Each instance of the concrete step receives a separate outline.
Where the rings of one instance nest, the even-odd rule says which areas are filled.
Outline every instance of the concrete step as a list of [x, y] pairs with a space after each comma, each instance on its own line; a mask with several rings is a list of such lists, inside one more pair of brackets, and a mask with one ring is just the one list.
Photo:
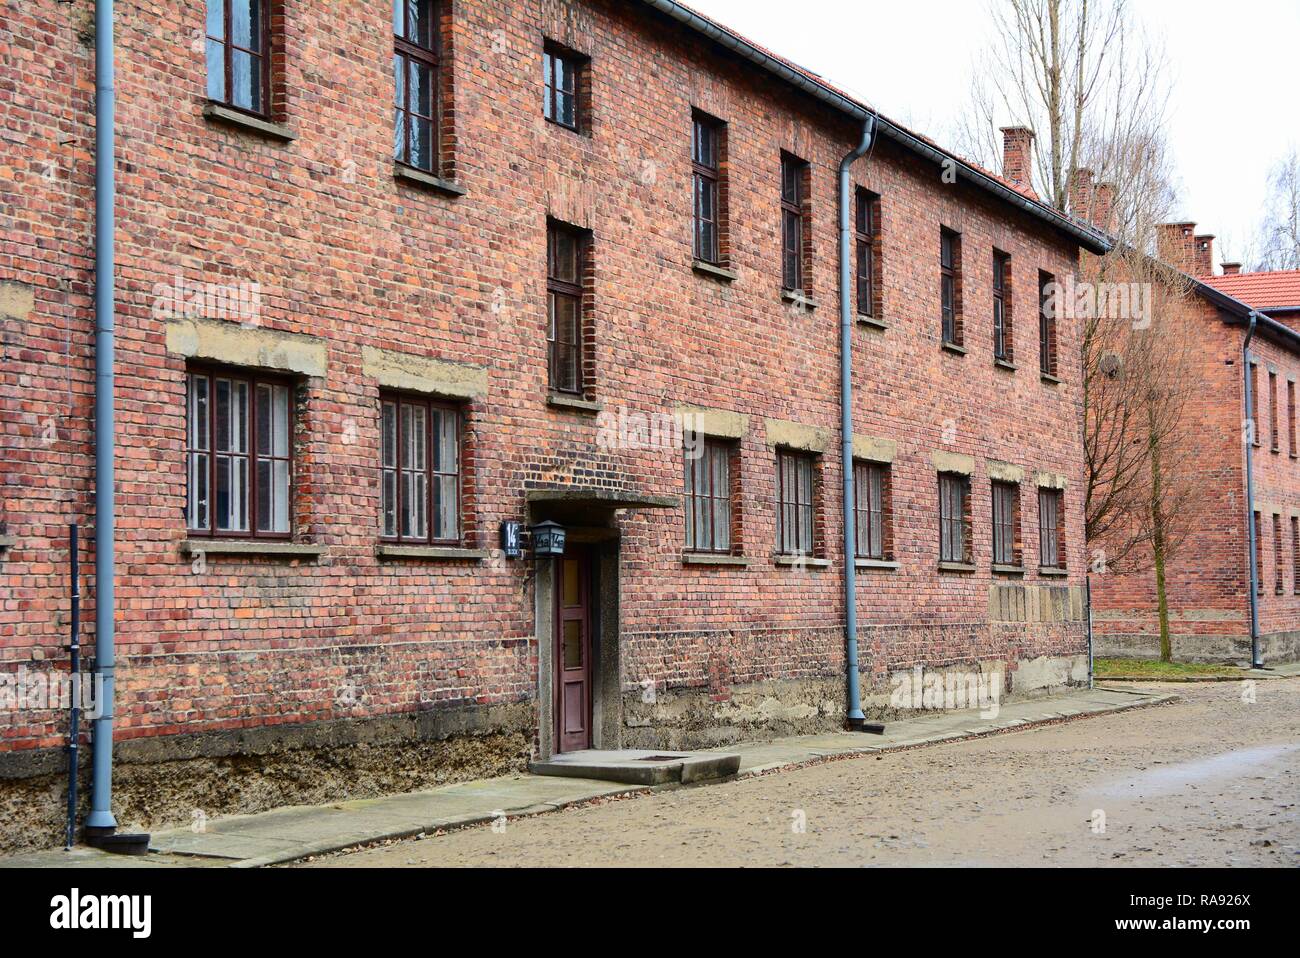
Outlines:
[[587, 750], [557, 755], [548, 760], [535, 760], [529, 764], [532, 774], [600, 780], [647, 786], [670, 784], [689, 784], [723, 779], [735, 776], [739, 771], [741, 759], [739, 754], [711, 752], [661, 752], [632, 750], [616, 751]]

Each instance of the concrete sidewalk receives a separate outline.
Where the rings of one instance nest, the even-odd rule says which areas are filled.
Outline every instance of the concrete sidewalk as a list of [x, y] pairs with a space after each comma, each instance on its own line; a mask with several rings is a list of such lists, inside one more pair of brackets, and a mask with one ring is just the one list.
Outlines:
[[[490, 822], [498, 818], [534, 815], [605, 797], [648, 792], [650, 788], [584, 779], [520, 775], [441, 787], [430, 791], [308, 807], [294, 807], [211, 821], [201, 833], [185, 827], [154, 834], [148, 857], [117, 856], [92, 849], [57, 850], [0, 858], [0, 867], [259, 867], [286, 863], [351, 847]], [[1134, 689], [1100, 687], [1057, 696], [1002, 705], [996, 717], [985, 719], [976, 711], [938, 713], [888, 724], [885, 736], [837, 733], [779, 739], [772, 742], [734, 745], [718, 750], [741, 754], [740, 778], [838, 757], [879, 752], [999, 733], [1069, 719], [1111, 713], [1177, 700], [1177, 696]]]

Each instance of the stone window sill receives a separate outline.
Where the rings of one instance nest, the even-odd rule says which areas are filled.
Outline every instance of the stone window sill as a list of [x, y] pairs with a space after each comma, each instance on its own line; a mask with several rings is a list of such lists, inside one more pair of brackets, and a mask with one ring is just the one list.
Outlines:
[[877, 330], [886, 330], [890, 328], [888, 323], [884, 320], [873, 317], [859, 315], [857, 318], [857, 324], [862, 327]]
[[453, 547], [407, 546], [391, 544], [380, 544], [376, 550], [377, 557], [384, 560], [411, 560], [457, 562], [482, 562], [489, 557], [488, 551]]
[[942, 345], [942, 349], [946, 352], [960, 356], [968, 355], [966, 348], [958, 344], [950, 342], [944, 342]]
[[951, 562], [940, 562], [938, 568], [940, 572], [947, 573], [956, 573], [967, 574], [977, 572], [975, 564]]
[[698, 274], [727, 283], [735, 282], [738, 278], [737, 274], [731, 270], [718, 265], [695, 259], [692, 264], [693, 271]]
[[394, 163], [394, 175], [396, 179], [420, 186], [442, 195], [455, 198], [466, 195], [467, 190], [455, 182], [443, 179], [430, 173], [413, 168], [400, 163]]
[[859, 558], [855, 560], [855, 568], [859, 570], [892, 571], [897, 571], [902, 568], [898, 561], [866, 559]]
[[992, 572], [997, 575], [1012, 576], [1022, 576], [1026, 574], [1026, 568], [1022, 565], [1016, 565], [994, 564], [992, 568]]
[[996, 359], [995, 357], [994, 364], [995, 368], [1005, 370], [1010, 372], [1014, 372], [1018, 370], [1018, 366], [1012, 362], [1002, 359]]
[[777, 566], [790, 568], [797, 567], [816, 569], [826, 569], [831, 567], [831, 560], [823, 558], [777, 555], [774, 561]]
[[682, 554], [682, 564], [689, 566], [747, 567], [749, 563], [748, 559], [742, 556], [702, 553], [687, 553]]
[[1063, 381], [1060, 379], [1050, 374], [1041, 373], [1040, 376], [1042, 382], [1047, 385], [1061, 385]]
[[1043, 577], [1063, 578], [1068, 576], [1068, 570], [1059, 568], [1045, 567], [1039, 567], [1039, 575]]
[[191, 539], [181, 543], [181, 552], [186, 555], [264, 557], [312, 560], [324, 556], [327, 551], [325, 547], [288, 542], [228, 539]]
[[284, 143], [292, 142], [298, 137], [285, 126], [233, 109], [216, 102], [209, 102], [204, 106], [203, 115], [207, 120], [227, 124]]
[[550, 407], [560, 409], [586, 413], [597, 414], [603, 411], [604, 407], [602, 403], [589, 401], [575, 396], [552, 392], [548, 396], [547, 402]]
[[795, 305], [803, 309], [812, 310], [816, 310], [818, 305], [815, 300], [811, 298], [790, 290], [783, 290], [781, 296], [783, 302]]

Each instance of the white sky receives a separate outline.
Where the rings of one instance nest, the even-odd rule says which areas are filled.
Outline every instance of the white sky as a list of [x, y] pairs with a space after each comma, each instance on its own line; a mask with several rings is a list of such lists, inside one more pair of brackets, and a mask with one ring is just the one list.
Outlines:
[[[1200, 232], [1217, 234], [1234, 258], [1241, 258], [1262, 214], [1269, 170], [1294, 145], [1300, 145], [1300, 0], [1132, 0], [1135, 14], [1165, 47], [1172, 70], [1170, 141], [1180, 183], [1180, 219], [1197, 222]], [[952, 148], [951, 128], [967, 100], [965, 84], [975, 52], [990, 42], [984, 0], [685, 0], [690, 5], [847, 90], [894, 118]]]

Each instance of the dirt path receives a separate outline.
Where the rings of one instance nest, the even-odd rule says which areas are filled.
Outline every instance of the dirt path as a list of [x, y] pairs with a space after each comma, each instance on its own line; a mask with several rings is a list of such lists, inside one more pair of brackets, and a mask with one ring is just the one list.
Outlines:
[[1258, 682], [1255, 703], [1244, 702], [1240, 683], [1153, 685], [1184, 697], [1180, 703], [987, 739], [838, 762], [710, 787], [683, 789], [510, 822], [502, 832], [480, 828], [313, 862], [316, 866], [367, 867], [496, 865], [505, 866], [1209, 865], [1300, 866], [1300, 679]]

